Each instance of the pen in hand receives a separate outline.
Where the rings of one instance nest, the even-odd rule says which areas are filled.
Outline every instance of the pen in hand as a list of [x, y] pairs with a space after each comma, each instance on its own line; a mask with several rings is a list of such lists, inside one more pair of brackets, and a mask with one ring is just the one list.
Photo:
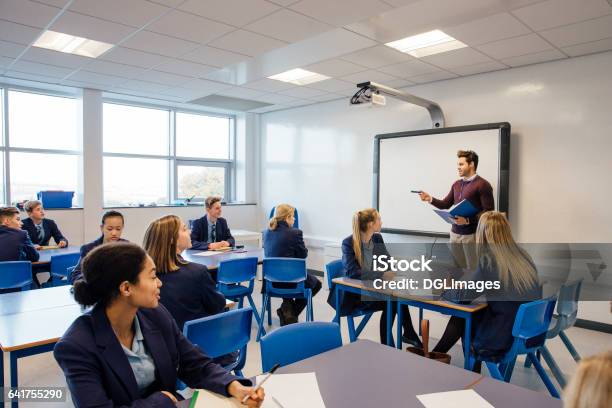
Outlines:
[[[262, 381], [258, 383], [251, 393], [251, 395], [255, 394], [262, 386], [271, 376], [280, 366], [280, 364], [276, 363], [268, 373], [262, 380]], [[248, 395], [243, 398], [241, 402], [244, 404], [250, 397], [250, 395]]]

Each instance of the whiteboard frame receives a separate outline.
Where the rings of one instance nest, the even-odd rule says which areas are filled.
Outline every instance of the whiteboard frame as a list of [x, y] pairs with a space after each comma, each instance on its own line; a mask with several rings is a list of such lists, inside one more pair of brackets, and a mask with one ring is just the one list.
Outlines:
[[[380, 165], [380, 140], [387, 139], [431, 135], [484, 130], [498, 129], [499, 147], [499, 152], [498, 187], [496, 200], [498, 211], [503, 212], [509, 217], [508, 209], [509, 205], [509, 186], [510, 142], [511, 126], [509, 122], [500, 122], [496, 123], [481, 124], [433, 129], [427, 129], [412, 131], [400, 132], [376, 135], [374, 139], [373, 160], [373, 207], [379, 210]], [[450, 233], [443, 233], [431, 231], [412, 230], [385, 228], [383, 226], [382, 231], [384, 233], [438, 237], [449, 237]]]

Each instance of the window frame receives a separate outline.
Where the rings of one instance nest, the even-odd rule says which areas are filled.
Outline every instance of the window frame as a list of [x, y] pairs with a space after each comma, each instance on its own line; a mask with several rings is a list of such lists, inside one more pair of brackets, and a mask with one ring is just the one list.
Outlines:
[[[79, 164], [82, 169], [82, 140], [79, 140], [77, 150], [54, 149], [42, 148], [11, 147], [10, 143], [9, 96], [9, 91], [14, 91], [53, 97], [60, 97], [75, 100], [79, 99], [76, 94], [67, 92], [43, 90], [21, 86], [0, 84], [1, 103], [2, 115], [2, 143], [0, 150], [4, 160], [4, 177], [1, 181], [4, 188], [4, 195], [0, 199], [8, 205], [12, 205], [11, 176], [10, 159], [11, 153], [34, 153], [50, 155], [66, 155], [77, 156]], [[83, 184], [83, 175], [80, 171], [77, 175], [77, 185], [74, 190], [78, 190]], [[76, 208], [82, 207], [82, 200], [78, 200]], [[83, 191], [74, 191], [78, 198], [78, 193], [83, 194]]]
[[[102, 104], [111, 104], [152, 109], [165, 110], [169, 112], [168, 155], [159, 155], [128, 153], [108, 153], [102, 150], [102, 160], [106, 157], [141, 158], [162, 159], [168, 160], [168, 191], [169, 205], [181, 199], [178, 196], [178, 166], [225, 167], [225, 184], [224, 201], [231, 201], [235, 197], [236, 159], [236, 115], [230, 114], [223, 114], [206, 111], [201, 111], [162, 105], [108, 98], [103, 98]], [[176, 113], [194, 114], [229, 119], [229, 159], [220, 159], [177, 156], [176, 149], [177, 134], [176, 129]], [[205, 198], [196, 197], [192, 202], [202, 203]], [[103, 206], [108, 209], [106, 199], [103, 193]], [[104, 138], [104, 129], [102, 129], [102, 138]]]

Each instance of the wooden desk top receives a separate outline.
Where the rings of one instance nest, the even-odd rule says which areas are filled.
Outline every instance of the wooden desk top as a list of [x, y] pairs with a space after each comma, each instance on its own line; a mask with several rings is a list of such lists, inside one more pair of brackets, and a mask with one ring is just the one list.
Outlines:
[[217, 269], [220, 262], [227, 260], [251, 257], [257, 257], [260, 264], [263, 261], [264, 253], [263, 249], [255, 247], [247, 247], [240, 250], [224, 252], [218, 254], [207, 256], [197, 256], [196, 254], [200, 252], [204, 252], [204, 250], [187, 250], [182, 253], [182, 255], [187, 261], [204, 265], [209, 269]]
[[40, 255], [39, 261], [33, 263], [34, 265], [39, 264], [47, 264], [51, 262], [51, 257], [55, 255], [77, 253], [77, 255], [80, 251], [80, 246], [67, 246], [69, 247], [54, 249], [50, 249], [42, 250], [38, 251]]
[[456, 310], [472, 313], [480, 310], [486, 308], [486, 303], [460, 304], [449, 301], [443, 300], [438, 297], [437, 298], [420, 296], [416, 294], [411, 294], [407, 291], [403, 290], [377, 289], [372, 286], [372, 281], [364, 281], [343, 277], [339, 278], [333, 279], [333, 283], [344, 286], [354, 287], [361, 290], [386, 294], [399, 299], [411, 300]]

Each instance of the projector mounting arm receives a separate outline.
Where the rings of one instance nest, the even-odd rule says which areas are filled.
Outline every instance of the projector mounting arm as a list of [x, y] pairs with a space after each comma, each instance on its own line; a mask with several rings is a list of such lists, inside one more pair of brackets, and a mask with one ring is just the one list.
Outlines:
[[351, 100], [351, 104], [358, 104], [366, 102], [358, 97], [358, 94], [364, 95], [366, 89], [372, 93], [385, 94], [396, 98], [406, 102], [426, 108], [431, 116], [432, 124], [432, 128], [436, 128], [445, 127], [444, 116], [441, 108], [437, 103], [388, 87], [384, 85], [373, 82], [365, 82], [356, 85], [361, 89]]

